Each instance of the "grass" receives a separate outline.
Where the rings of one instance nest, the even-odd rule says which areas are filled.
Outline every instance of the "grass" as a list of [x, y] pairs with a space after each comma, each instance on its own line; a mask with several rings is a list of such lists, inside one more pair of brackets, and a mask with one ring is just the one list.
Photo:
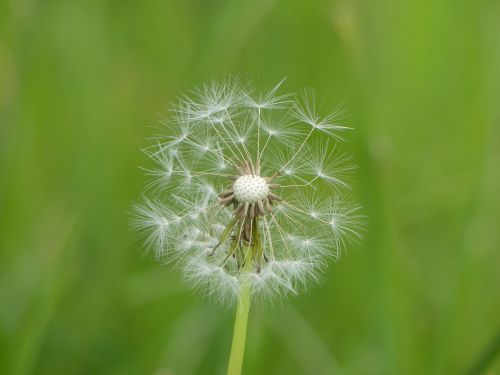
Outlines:
[[252, 310], [244, 369], [249, 374], [387, 374], [500, 373], [500, 362], [495, 345], [499, 333], [500, 189], [500, 89], [499, 4], [487, 0], [465, 3], [447, 0], [361, 2], [335, 1], [294, 2], [276, 1], [169, 2], [57, 1], [40, 3], [29, 1], [0, 2], [0, 372], [10, 374], [192, 374], [225, 373], [234, 312], [214, 306], [183, 290], [176, 272], [140, 255], [140, 244], [128, 230], [128, 211], [140, 192], [144, 179], [138, 167], [146, 162], [140, 151], [175, 95], [211, 78], [235, 73], [252, 75], [264, 88], [287, 76], [287, 91], [314, 87], [326, 111], [344, 100], [350, 109], [349, 125], [355, 128], [349, 143], [359, 168], [354, 189], [370, 221], [366, 241], [330, 268], [323, 285], [285, 304]]

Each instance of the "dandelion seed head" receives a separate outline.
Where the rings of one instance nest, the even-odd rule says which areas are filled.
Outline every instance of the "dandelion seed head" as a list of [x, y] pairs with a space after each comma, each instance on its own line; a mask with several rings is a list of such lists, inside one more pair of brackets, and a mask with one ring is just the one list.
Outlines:
[[353, 167], [347, 154], [340, 150], [347, 127], [340, 124], [340, 111], [321, 116], [310, 93], [300, 96], [279, 93], [283, 80], [269, 90], [259, 91], [232, 78], [221, 83], [211, 82], [180, 98], [172, 110], [172, 118], [163, 122], [165, 134], [144, 151], [156, 163], [154, 168], [145, 170], [151, 179], [146, 186], [143, 202], [135, 206], [132, 226], [140, 231], [148, 248], [160, 261], [171, 262], [181, 268], [186, 285], [201, 292], [214, 300], [231, 303], [237, 299], [243, 287], [250, 286], [253, 298], [267, 300], [297, 294], [311, 283], [317, 282], [328, 258], [338, 259], [345, 250], [362, 236], [364, 220], [359, 207], [346, 193], [350, 188], [349, 181]]

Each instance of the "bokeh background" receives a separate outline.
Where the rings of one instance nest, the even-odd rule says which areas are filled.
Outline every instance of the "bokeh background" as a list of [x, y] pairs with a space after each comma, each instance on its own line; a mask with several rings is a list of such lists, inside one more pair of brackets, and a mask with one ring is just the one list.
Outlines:
[[212, 304], [183, 289], [178, 272], [141, 255], [142, 245], [128, 227], [130, 206], [137, 200], [146, 180], [138, 166], [148, 165], [141, 149], [176, 95], [211, 79], [236, 74], [252, 76], [258, 86], [265, 89], [287, 76], [285, 91], [313, 87], [325, 111], [344, 101], [350, 109], [348, 124], [356, 129], [348, 139], [358, 167], [354, 189], [369, 220], [365, 241], [329, 268], [322, 286], [314, 287], [305, 295], [267, 307], [255, 306], [251, 314], [244, 374], [500, 374], [500, 2], [492, 0], [388, 0], [252, 1], [2, 0], [0, 10], [0, 374], [224, 374], [233, 326], [233, 310]]

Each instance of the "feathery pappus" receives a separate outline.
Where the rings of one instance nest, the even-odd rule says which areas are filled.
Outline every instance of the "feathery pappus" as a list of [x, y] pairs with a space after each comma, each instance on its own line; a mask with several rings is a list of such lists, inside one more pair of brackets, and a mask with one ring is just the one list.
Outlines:
[[365, 223], [359, 207], [349, 196], [349, 177], [353, 169], [349, 156], [340, 147], [349, 128], [340, 124], [342, 110], [323, 117], [317, 113], [312, 95], [299, 96], [278, 93], [284, 81], [264, 92], [259, 92], [233, 78], [221, 83], [211, 82], [181, 98], [172, 109], [172, 116], [163, 123], [165, 131], [146, 152], [155, 162], [155, 168], [147, 171], [151, 179], [144, 192], [144, 202], [136, 205], [133, 226], [142, 232], [147, 246], [162, 261], [173, 261], [180, 267], [188, 285], [215, 299], [227, 302], [235, 301], [244, 285], [250, 288], [252, 296], [267, 299], [297, 292], [310, 281], [316, 281], [329, 256], [338, 259], [351, 242], [360, 238]]

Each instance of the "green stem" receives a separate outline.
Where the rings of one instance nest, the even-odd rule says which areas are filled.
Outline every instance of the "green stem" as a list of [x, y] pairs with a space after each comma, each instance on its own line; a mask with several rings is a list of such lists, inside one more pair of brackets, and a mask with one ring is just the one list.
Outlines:
[[[248, 283], [244, 285], [243, 284], [241, 293], [238, 299], [236, 311], [232, 344], [228, 367], [227, 375], [240, 375], [243, 361], [246, 337], [247, 325], [251, 299], [251, 287]], [[245, 245], [244, 249], [245, 259], [245, 263], [243, 267], [243, 272], [251, 272], [253, 265], [251, 247]]]

